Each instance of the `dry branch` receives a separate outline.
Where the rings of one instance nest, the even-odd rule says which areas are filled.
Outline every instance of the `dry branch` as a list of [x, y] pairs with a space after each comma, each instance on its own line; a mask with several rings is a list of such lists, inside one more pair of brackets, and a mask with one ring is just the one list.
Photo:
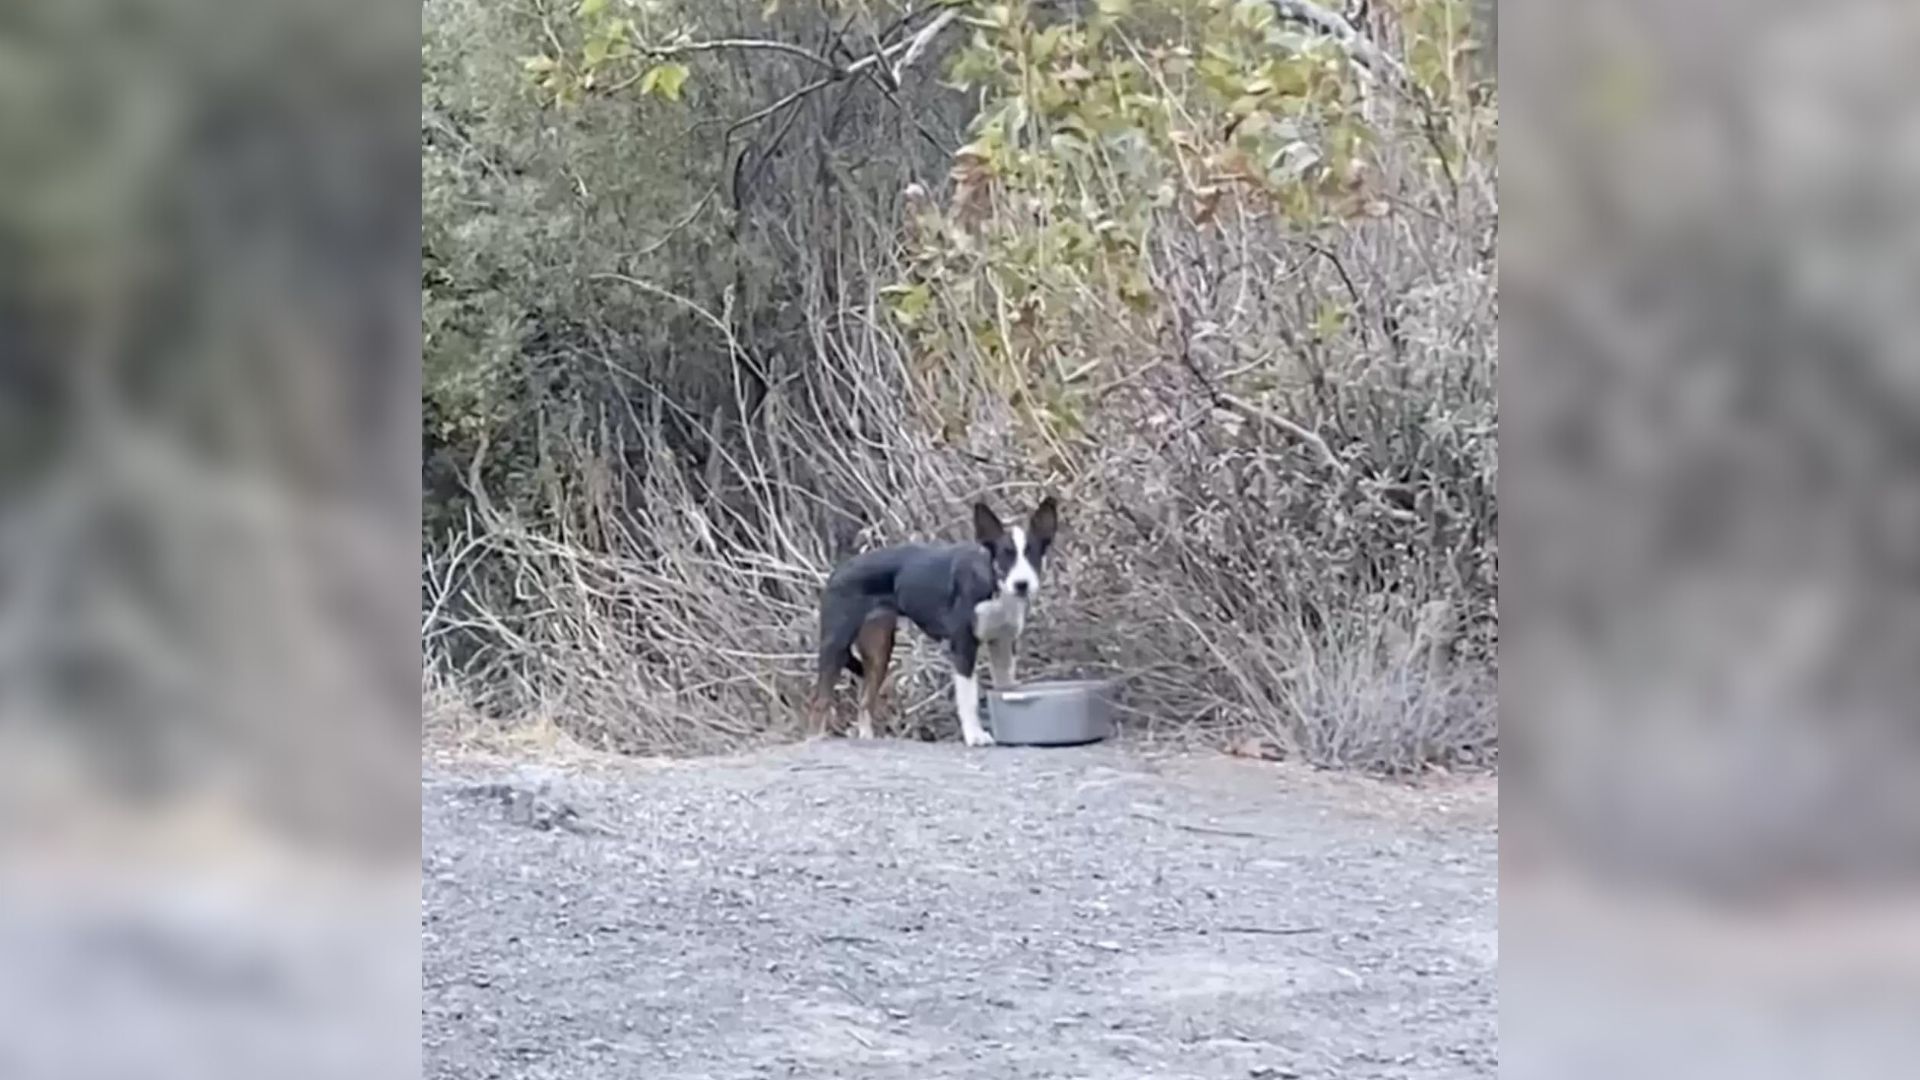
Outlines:
[[1337, 13], [1305, 0], [1270, 0], [1272, 8], [1281, 19], [1306, 24], [1331, 37], [1368, 70], [1390, 78], [1395, 83], [1403, 86], [1409, 83], [1407, 71], [1400, 62], [1386, 53]]

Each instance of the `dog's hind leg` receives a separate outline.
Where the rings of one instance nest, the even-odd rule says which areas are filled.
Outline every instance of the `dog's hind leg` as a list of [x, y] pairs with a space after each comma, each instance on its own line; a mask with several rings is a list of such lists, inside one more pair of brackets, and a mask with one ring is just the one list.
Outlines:
[[873, 722], [878, 712], [897, 631], [897, 618], [890, 610], [872, 614], [862, 625], [857, 640], [859, 662], [864, 666], [862, 691], [857, 722], [857, 734], [862, 740], [875, 738]]
[[804, 721], [804, 736], [809, 739], [817, 738], [827, 734], [832, 694], [839, 669], [838, 664], [831, 669], [822, 671], [806, 701]]
[[826, 734], [832, 694], [843, 670], [851, 670], [858, 678], [864, 674], [862, 662], [851, 652], [855, 641], [861, 630], [863, 608], [847, 604], [844, 599], [830, 595], [823, 601], [814, 690], [809, 703], [807, 724], [810, 736], [817, 737]]

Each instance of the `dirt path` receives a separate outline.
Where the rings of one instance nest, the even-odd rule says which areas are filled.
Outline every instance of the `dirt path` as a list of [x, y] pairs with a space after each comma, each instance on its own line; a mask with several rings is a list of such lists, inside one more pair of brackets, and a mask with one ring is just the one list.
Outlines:
[[1496, 843], [1491, 785], [1412, 792], [1281, 768], [1215, 759], [1143, 759], [1114, 747], [970, 752], [952, 745], [831, 741], [722, 761], [571, 769], [459, 765], [430, 768], [422, 798], [426, 1074], [436, 1077], [875, 1077], [1118, 1078], [1445, 1077], [1495, 1073]]

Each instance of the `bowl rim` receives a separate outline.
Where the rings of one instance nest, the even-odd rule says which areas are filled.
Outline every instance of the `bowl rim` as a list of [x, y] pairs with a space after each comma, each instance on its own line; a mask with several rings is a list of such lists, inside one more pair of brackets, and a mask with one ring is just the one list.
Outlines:
[[1028, 683], [1018, 683], [1010, 687], [989, 689], [989, 695], [998, 698], [1010, 694], [1050, 696], [1078, 692], [1090, 692], [1109, 689], [1115, 680], [1093, 678], [1064, 680], [1044, 680]]

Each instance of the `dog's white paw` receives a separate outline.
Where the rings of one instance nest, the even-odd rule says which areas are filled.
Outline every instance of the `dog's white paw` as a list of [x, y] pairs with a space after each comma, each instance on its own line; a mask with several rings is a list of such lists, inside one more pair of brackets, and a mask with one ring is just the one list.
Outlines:
[[986, 747], [996, 745], [995, 740], [992, 735], [984, 730], [977, 731], [963, 731], [963, 740], [969, 747]]

